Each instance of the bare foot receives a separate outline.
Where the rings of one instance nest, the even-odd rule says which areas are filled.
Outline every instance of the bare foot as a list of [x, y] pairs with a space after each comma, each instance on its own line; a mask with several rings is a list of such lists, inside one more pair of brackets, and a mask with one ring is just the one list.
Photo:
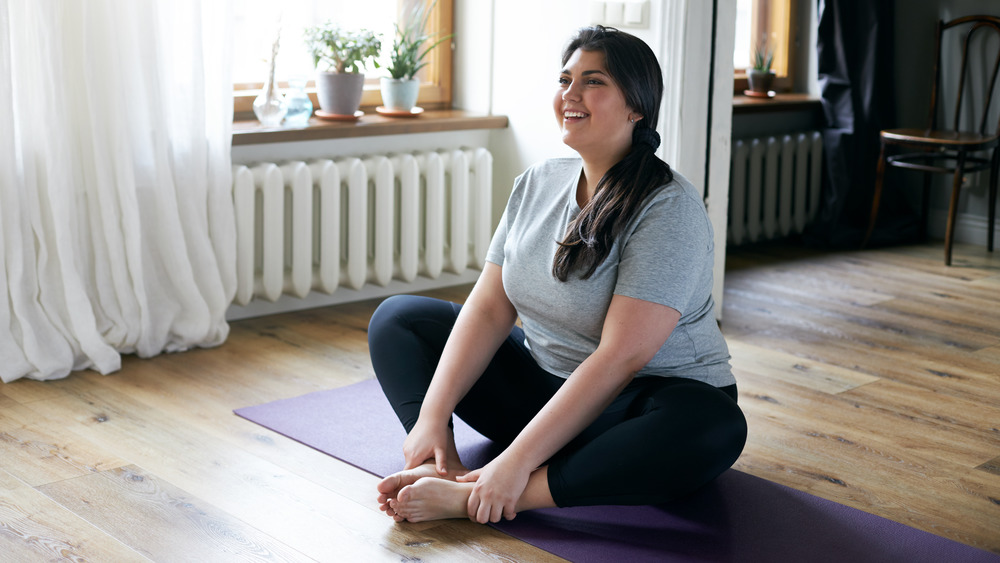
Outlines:
[[402, 522], [403, 518], [397, 516], [388, 501], [395, 499], [403, 488], [425, 478], [434, 478], [444, 480], [454, 481], [456, 476], [465, 474], [469, 471], [459, 463], [453, 465], [447, 476], [443, 476], [438, 473], [433, 461], [411, 469], [398, 472], [388, 476], [377, 484], [379, 508], [398, 521]]
[[463, 483], [437, 478], [422, 478], [402, 488], [395, 498], [388, 501], [390, 508], [394, 513], [394, 519], [415, 522], [453, 518], [467, 518], [467, 505], [474, 483]]
[[390, 516], [396, 516], [389, 504], [389, 499], [395, 499], [397, 495], [403, 487], [414, 483], [419, 479], [426, 477], [435, 478], [443, 478], [437, 472], [433, 463], [427, 463], [415, 468], [398, 472], [386, 477], [376, 485], [379, 493], [377, 499], [379, 504], [380, 510], [384, 511]]

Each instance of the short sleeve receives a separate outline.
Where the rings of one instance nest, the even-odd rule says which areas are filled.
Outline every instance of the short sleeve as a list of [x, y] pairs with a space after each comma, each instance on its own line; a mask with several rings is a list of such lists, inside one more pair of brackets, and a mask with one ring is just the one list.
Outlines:
[[486, 261], [502, 266], [505, 258], [505, 251], [504, 247], [507, 239], [507, 214], [508, 212], [506, 208], [502, 215], [497, 228], [495, 231], [486, 255]]
[[486, 261], [503, 266], [505, 259], [505, 247], [510, 226], [516, 218], [523, 199], [526, 181], [529, 173], [525, 172], [516, 178], [509, 198], [496, 230], [495, 231], [486, 255]]
[[684, 314], [701, 307], [711, 290], [714, 245], [711, 226], [703, 203], [693, 192], [677, 184], [671, 184], [653, 198], [634, 223], [631, 233], [623, 240], [615, 293], [668, 306]]

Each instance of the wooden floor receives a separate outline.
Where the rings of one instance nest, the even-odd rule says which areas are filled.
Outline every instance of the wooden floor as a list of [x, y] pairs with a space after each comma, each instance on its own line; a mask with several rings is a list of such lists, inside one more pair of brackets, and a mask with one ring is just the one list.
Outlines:
[[[20, 381], [0, 386], [0, 561], [472, 561], [555, 561], [559, 558], [468, 521], [396, 525], [377, 510], [372, 476], [235, 416], [231, 410], [372, 378], [364, 333], [374, 301], [236, 322], [224, 346], [143, 360], [127, 358], [121, 371], [109, 377], [86, 372], [55, 382]], [[784, 246], [733, 251], [729, 257], [723, 322], [750, 427], [750, 439], [736, 469], [1000, 554], [1000, 256], [973, 245], [956, 247], [954, 267], [943, 267], [940, 244], [827, 255]], [[460, 301], [467, 288], [436, 293]]]

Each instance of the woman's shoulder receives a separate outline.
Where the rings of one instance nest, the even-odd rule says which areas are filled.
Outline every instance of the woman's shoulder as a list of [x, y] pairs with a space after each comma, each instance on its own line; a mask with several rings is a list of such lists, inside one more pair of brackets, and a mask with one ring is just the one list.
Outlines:
[[582, 160], [571, 158], [555, 158], [538, 162], [530, 166], [522, 173], [516, 179], [507, 204], [508, 209], [513, 208], [519, 208], [524, 205], [534, 208], [541, 206], [553, 205], [560, 197], [560, 190], [552, 187], [567, 184], [574, 174], [578, 175], [582, 165]]
[[694, 208], [705, 209], [705, 199], [701, 192], [681, 173], [673, 169], [673, 179], [656, 189], [649, 197], [643, 207], [644, 211], [665, 207], [673, 208], [677, 212]]
[[652, 201], [655, 201], [674, 198], [681, 198], [692, 199], [701, 202], [702, 198], [701, 192], [682, 174], [675, 170], [671, 170], [672, 176], [672, 180], [664, 184], [653, 193]]
[[578, 174], [582, 165], [581, 159], [570, 157], [563, 157], [559, 158], [552, 158], [537, 162], [528, 167], [522, 175], [526, 179], [535, 179], [544, 178], [563, 177], [574, 172]]
[[681, 173], [673, 170], [673, 179], [659, 187], [648, 199], [635, 219], [638, 222], [647, 219], [665, 223], [678, 224], [708, 224], [708, 218], [702, 193]]

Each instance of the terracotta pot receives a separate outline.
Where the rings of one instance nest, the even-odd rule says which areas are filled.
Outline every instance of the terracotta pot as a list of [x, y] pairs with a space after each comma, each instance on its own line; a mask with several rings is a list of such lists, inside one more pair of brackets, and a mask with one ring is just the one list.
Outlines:
[[360, 73], [350, 73], [318, 72], [316, 77], [317, 97], [321, 110], [330, 114], [353, 116], [360, 106], [363, 91], [365, 75]]

